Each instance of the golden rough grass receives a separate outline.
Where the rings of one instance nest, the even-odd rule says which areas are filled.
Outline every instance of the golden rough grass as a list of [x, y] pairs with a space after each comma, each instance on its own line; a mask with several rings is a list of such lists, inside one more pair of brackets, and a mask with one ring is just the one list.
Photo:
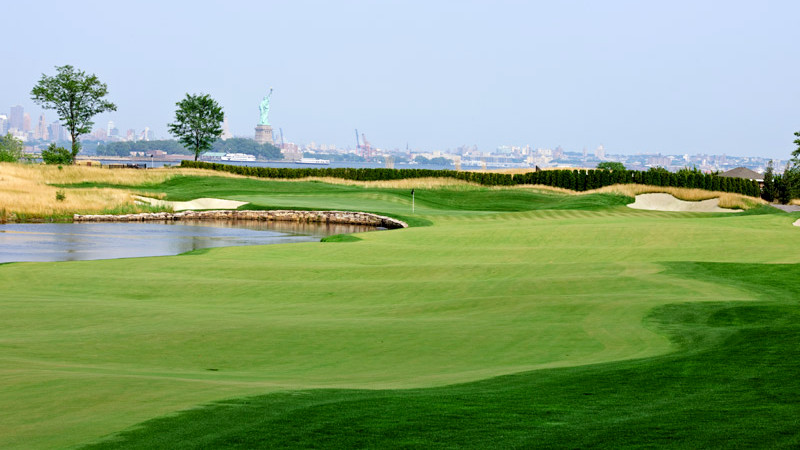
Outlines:
[[693, 188], [686, 188], [653, 186], [637, 184], [619, 184], [592, 190], [585, 193], [612, 193], [634, 197], [637, 195], [647, 193], [668, 193], [681, 200], [690, 201], [699, 201], [714, 198], [719, 198], [719, 206], [725, 208], [730, 208], [749, 209], [762, 204], [768, 204], [764, 200], [739, 194], [717, 191], [710, 191]]
[[545, 185], [517, 185], [513, 186], [499, 186], [495, 189], [527, 189], [547, 192], [564, 194], [571, 195], [583, 195], [587, 193], [585, 192], [573, 191], [573, 190]]
[[281, 181], [317, 181], [332, 184], [367, 187], [369, 188], [404, 189], [427, 189], [448, 188], [470, 186], [479, 187], [480, 185], [462, 180], [447, 178], [412, 178], [397, 180], [363, 181], [352, 180], [330, 177], [308, 177], [299, 179], [284, 179]]
[[[133, 200], [128, 192], [112, 189], [77, 189], [61, 190], [55, 187], [16, 182], [10, 189], [6, 189], [5, 183], [0, 191], [0, 221], [16, 220], [22, 216], [34, 218], [42, 218], [67, 215], [77, 212], [96, 213], [117, 208], [128, 205], [133, 205]], [[60, 190], [65, 197], [62, 201], [57, 200], [57, 194]]]
[[[582, 192], [543, 185], [522, 185], [511, 187], [517, 189], [529, 189], [571, 195], [583, 195], [597, 193], [609, 193], [634, 197], [639, 194], [650, 193], [668, 193], [681, 200], [690, 201], [699, 201], [714, 198], [719, 198], [719, 206], [725, 208], [749, 209], [762, 204], [768, 204], [764, 200], [739, 194], [690, 188], [666, 187], [635, 184], [619, 184]], [[498, 187], [502, 189], [507, 187]]]
[[[52, 184], [71, 184], [85, 182], [96, 182], [135, 186], [145, 183], [159, 183], [177, 175], [220, 175], [215, 172], [196, 169], [187, 170], [183, 168], [179, 173], [172, 169], [135, 170], [80, 166], [63, 166], [61, 170], [57, 166], [8, 163], [0, 163], [0, 221], [14, 221], [21, 217], [34, 218], [44, 218], [67, 215], [78, 212], [83, 213], [98, 213], [109, 210], [122, 209], [132, 212], [144, 211], [148, 208], [136, 204], [129, 191], [121, 189], [97, 188], [57, 188]], [[64, 197], [61, 201], [57, 199], [57, 192], [62, 192]]]

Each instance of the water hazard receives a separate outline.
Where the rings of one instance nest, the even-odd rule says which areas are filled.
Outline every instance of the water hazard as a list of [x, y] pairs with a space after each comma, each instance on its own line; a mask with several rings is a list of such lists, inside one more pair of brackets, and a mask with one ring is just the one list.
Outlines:
[[374, 227], [354, 225], [282, 222], [219, 221], [183, 221], [159, 223], [79, 223], [57, 224], [0, 224], [0, 263], [30, 261], [66, 261], [173, 255], [203, 248], [318, 241], [325, 236], [374, 230]]

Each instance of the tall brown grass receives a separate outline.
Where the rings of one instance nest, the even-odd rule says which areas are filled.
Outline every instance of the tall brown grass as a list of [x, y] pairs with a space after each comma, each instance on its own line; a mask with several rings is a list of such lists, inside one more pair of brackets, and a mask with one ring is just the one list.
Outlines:
[[719, 198], [719, 206], [725, 208], [749, 209], [764, 204], [768, 203], [764, 200], [739, 194], [717, 191], [710, 191], [693, 188], [666, 187], [635, 184], [617, 184], [586, 192], [589, 193], [611, 193], [629, 196], [633, 197], [640, 194], [649, 193], [667, 193], [681, 200], [690, 201], [699, 201], [714, 198]]
[[571, 195], [583, 195], [597, 193], [609, 193], [634, 197], [639, 194], [652, 193], [667, 193], [681, 200], [690, 201], [699, 201], [714, 198], [719, 198], [719, 206], [725, 208], [749, 209], [764, 204], [768, 204], [764, 200], [739, 194], [690, 188], [666, 187], [635, 184], [618, 184], [588, 191], [579, 192], [566, 189], [542, 185], [521, 185], [513, 187], [519, 189], [527, 189]]
[[307, 177], [299, 179], [282, 179], [282, 181], [317, 181], [332, 184], [367, 187], [372, 188], [395, 189], [428, 189], [449, 188], [480, 187], [479, 184], [451, 178], [412, 178], [396, 180], [362, 181], [352, 180], [330, 177]]
[[582, 195], [586, 193], [584, 192], [575, 191], [563, 188], [550, 186], [546, 185], [516, 185], [511, 187], [501, 186], [495, 187], [495, 189], [525, 189], [538, 191], [543, 192], [557, 193], [569, 195]]
[[134, 170], [130, 169], [110, 169], [98, 167], [74, 166], [63, 166], [60, 170], [57, 166], [8, 163], [0, 163], [0, 221], [33, 220], [43, 220], [63, 218], [75, 213], [98, 213], [111, 210], [123, 210], [131, 212], [150, 211], [151, 207], [137, 204], [127, 189], [96, 188], [61, 188], [54, 185], [90, 182], [135, 186], [147, 183], [159, 183], [177, 175], [220, 175], [215, 172], [181, 169], [179, 173], [173, 169]]
[[63, 166], [45, 165], [38, 165], [3, 163], [0, 167], [0, 176], [6, 176], [19, 178], [47, 184], [72, 184], [84, 182], [106, 183], [124, 185], [139, 185], [147, 183], [159, 183], [178, 175], [193, 175], [236, 176], [232, 174], [201, 169], [182, 169], [164, 168], [144, 170], [126, 169], [111, 169], [94, 166], [85, 166], [71, 165]]

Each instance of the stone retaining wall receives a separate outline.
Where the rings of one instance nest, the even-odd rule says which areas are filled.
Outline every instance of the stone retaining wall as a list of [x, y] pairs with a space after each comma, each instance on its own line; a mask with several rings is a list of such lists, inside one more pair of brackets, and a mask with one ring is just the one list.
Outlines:
[[321, 223], [365, 225], [392, 229], [409, 227], [405, 222], [388, 217], [364, 212], [332, 211], [311, 211], [277, 210], [258, 211], [242, 210], [212, 210], [210, 211], [185, 211], [173, 213], [164, 212], [117, 215], [82, 215], [76, 214], [72, 217], [74, 222], [133, 222], [156, 221], [205, 220], [244, 220], [267, 221], [316, 222]]

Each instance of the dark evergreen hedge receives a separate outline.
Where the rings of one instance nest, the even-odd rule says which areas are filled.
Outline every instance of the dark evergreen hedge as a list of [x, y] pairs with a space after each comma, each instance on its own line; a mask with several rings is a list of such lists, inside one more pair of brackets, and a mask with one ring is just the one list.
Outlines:
[[277, 168], [242, 166], [184, 160], [181, 165], [183, 167], [208, 169], [264, 178], [274, 178], [293, 179], [311, 177], [330, 177], [361, 181], [392, 180], [414, 178], [453, 178], [490, 186], [533, 185], [537, 184], [579, 191], [591, 190], [611, 185], [632, 183], [648, 185], [693, 188], [738, 193], [758, 198], [761, 193], [757, 181], [738, 178], [731, 178], [685, 170], [675, 173], [664, 170], [635, 171], [623, 170], [612, 171], [595, 169], [581, 170], [548, 170], [514, 175], [498, 173], [469, 172], [448, 170], [365, 168]]

